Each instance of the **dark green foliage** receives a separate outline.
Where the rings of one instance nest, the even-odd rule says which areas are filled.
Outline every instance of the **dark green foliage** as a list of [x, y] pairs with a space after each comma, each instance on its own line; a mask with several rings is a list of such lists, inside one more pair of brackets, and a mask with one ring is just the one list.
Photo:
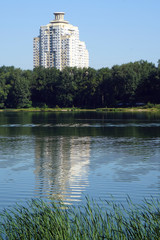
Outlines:
[[70, 107], [74, 105], [74, 95], [76, 94], [77, 88], [78, 87], [76, 81], [74, 77], [74, 73], [75, 69], [73, 68], [66, 67], [63, 71], [61, 71], [59, 75], [59, 79], [57, 87], [57, 104], [61, 107]]
[[4, 106], [4, 107], [13, 108], [26, 108], [31, 106], [30, 95], [31, 97], [30, 85], [31, 87], [32, 72], [28, 70], [29, 71], [23, 71], [20, 69], [16, 69], [13, 67], [1, 67], [0, 70], [0, 104]]
[[60, 107], [71, 107], [73, 106], [81, 108], [99, 108], [125, 106], [135, 106], [136, 103], [147, 103], [160, 104], [160, 65], [158, 60], [158, 67], [151, 63], [142, 60], [134, 63], [123, 64], [120, 66], [116, 65], [111, 68], [104, 68], [97, 70], [90, 68], [79, 69], [75, 67], [71, 68], [67, 67], [62, 71], [52, 68], [48, 69], [41, 67], [36, 68], [32, 71], [26, 71], [12, 67], [6, 67], [4, 66], [0, 68], [0, 108], [26, 108], [32, 105], [35, 107], [44, 107], [42, 106], [54, 107], [57, 105]]

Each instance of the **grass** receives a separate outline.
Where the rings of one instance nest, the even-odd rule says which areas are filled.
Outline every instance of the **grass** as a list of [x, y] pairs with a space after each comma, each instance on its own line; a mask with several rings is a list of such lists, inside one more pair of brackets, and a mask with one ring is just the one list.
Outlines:
[[143, 205], [134, 205], [129, 198], [128, 201], [128, 205], [125, 209], [122, 205], [111, 202], [103, 201], [100, 206], [94, 201], [87, 199], [85, 205], [77, 207], [71, 206], [67, 207], [61, 203], [52, 202], [50, 205], [41, 200], [35, 200], [29, 201], [27, 207], [17, 205], [14, 209], [4, 210], [0, 215], [0, 239], [6, 239], [10, 240], [15, 239], [32, 239], [37, 240], [42, 239], [73, 240], [92, 240], [96, 239], [119, 240], [129, 239], [130, 240], [160, 239], [160, 201], [152, 199], [150, 201], [144, 200]]
[[149, 103], [145, 105], [140, 107], [136, 106], [138, 107], [131, 107], [117, 108], [119, 107], [115, 108], [98, 108], [95, 110], [102, 112], [159, 112], [160, 110], [160, 104], [151, 104]]
[[42, 107], [33, 107], [27, 108], [9, 109], [0, 109], [0, 112], [72, 112], [89, 111], [107, 112], [159, 112], [160, 110], [160, 104], [156, 104], [148, 103], [146, 105], [139, 107], [141, 106], [133, 107], [128, 107], [118, 108], [120, 107], [111, 108], [105, 107], [105, 108], [87, 109], [79, 108], [72, 106], [74, 107], [68, 108], [61, 108], [58, 106], [57, 106], [54, 108], [50, 108], [46, 105], [45, 105]]
[[83, 109], [74, 107], [70, 108], [63, 108], [57, 107], [53, 108], [43, 107], [33, 107], [29, 108], [25, 108], [9, 109], [0, 109], [0, 112], [73, 112], [78, 111], [76, 112], [83, 111], [96, 111], [96, 109]]

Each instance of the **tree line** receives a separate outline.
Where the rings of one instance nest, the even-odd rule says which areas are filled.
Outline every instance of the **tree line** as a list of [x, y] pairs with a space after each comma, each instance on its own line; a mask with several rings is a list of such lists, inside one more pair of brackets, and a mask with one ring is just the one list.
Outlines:
[[32, 70], [22, 70], [18, 68], [4, 66], [0, 67], [0, 108], [17, 108], [40, 107], [48, 106], [49, 107], [56, 107], [54, 106], [65, 107], [93, 108], [106, 107], [114, 107], [122, 105], [133, 105], [137, 103], [153, 103], [160, 104], [160, 61], [159, 59], [157, 68], [153, 63], [141, 60], [136, 62], [119, 65], [115, 65], [111, 68], [102, 68], [98, 70], [91, 68], [85, 68], [81, 69], [74, 67], [67, 67], [61, 71], [55, 68], [47, 68], [39, 67]]

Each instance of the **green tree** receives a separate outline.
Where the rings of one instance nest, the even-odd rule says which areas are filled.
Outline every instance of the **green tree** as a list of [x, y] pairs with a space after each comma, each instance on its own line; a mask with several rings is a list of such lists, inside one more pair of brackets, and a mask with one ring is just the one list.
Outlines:
[[46, 69], [43, 67], [38, 67], [34, 68], [33, 72], [33, 76], [31, 90], [31, 99], [33, 103], [33, 106], [40, 106], [44, 104], [45, 104], [45, 96], [44, 94], [46, 86]]
[[76, 82], [74, 78], [74, 73], [75, 69], [73, 68], [67, 67], [60, 72], [58, 84], [57, 89], [57, 102], [59, 106], [64, 107], [72, 107], [74, 104], [74, 99], [75, 93], [77, 90], [77, 86]]
[[81, 80], [78, 85], [78, 89], [76, 97], [76, 102], [80, 103], [78, 105], [78, 106], [83, 107], [89, 107], [94, 108], [96, 105], [96, 90], [98, 85], [97, 72], [95, 69], [91, 68], [84, 68], [82, 73]]
[[99, 70], [98, 70], [97, 74], [98, 82], [99, 83], [97, 87], [96, 93], [97, 99], [97, 107], [109, 107], [113, 106], [115, 102], [115, 98], [114, 89], [112, 78], [112, 73], [110, 69], [108, 68], [103, 68]]
[[28, 78], [23, 76], [23, 71], [19, 69], [12, 69], [7, 77], [7, 81], [6, 79], [7, 84], [9, 84], [9, 92], [7, 97], [6, 106], [12, 108], [18, 108], [29, 107], [31, 106], [30, 95], [31, 95], [30, 90], [30, 82]]
[[51, 107], [56, 107], [54, 106], [58, 105], [58, 99], [57, 101], [58, 95], [57, 93], [60, 72], [58, 69], [54, 68], [51, 68], [46, 70], [46, 81], [45, 88], [43, 92], [44, 92], [44, 100], [47, 105]]
[[4, 108], [6, 104], [6, 102], [8, 95], [10, 87], [10, 85], [8, 84], [6, 84], [6, 77], [7, 73], [2, 73], [1, 71], [0, 76], [0, 108]]
[[139, 82], [136, 92], [136, 100], [140, 102], [145, 102], [143, 103], [152, 102], [156, 100], [153, 100], [155, 93], [155, 87], [157, 83], [156, 74], [157, 76], [157, 70], [154, 64], [153, 63], [149, 63], [146, 61], [142, 61], [142, 60], [138, 62], [139, 66], [140, 81]]
[[140, 79], [138, 72], [135, 69], [135, 64], [133, 63], [127, 63], [129, 64], [124, 64], [120, 66], [117, 65], [112, 67], [112, 79], [114, 87], [115, 98], [117, 102], [127, 103], [131, 103], [135, 101], [135, 95]]

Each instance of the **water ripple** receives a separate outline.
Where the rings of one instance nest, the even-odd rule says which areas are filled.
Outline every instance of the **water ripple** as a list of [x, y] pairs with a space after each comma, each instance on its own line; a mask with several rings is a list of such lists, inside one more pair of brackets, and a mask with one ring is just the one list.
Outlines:
[[37, 127], [52, 128], [56, 127], [60, 128], [64, 127], [65, 128], [99, 128], [103, 127], [104, 128], [110, 128], [114, 127], [118, 128], [129, 127], [143, 127], [145, 128], [160, 127], [160, 123], [158, 122], [159, 123], [155, 122], [157, 123], [99, 123], [95, 124], [87, 123], [67, 124], [68, 123], [64, 124], [10, 124], [0, 125], [0, 128], [33, 128]]

